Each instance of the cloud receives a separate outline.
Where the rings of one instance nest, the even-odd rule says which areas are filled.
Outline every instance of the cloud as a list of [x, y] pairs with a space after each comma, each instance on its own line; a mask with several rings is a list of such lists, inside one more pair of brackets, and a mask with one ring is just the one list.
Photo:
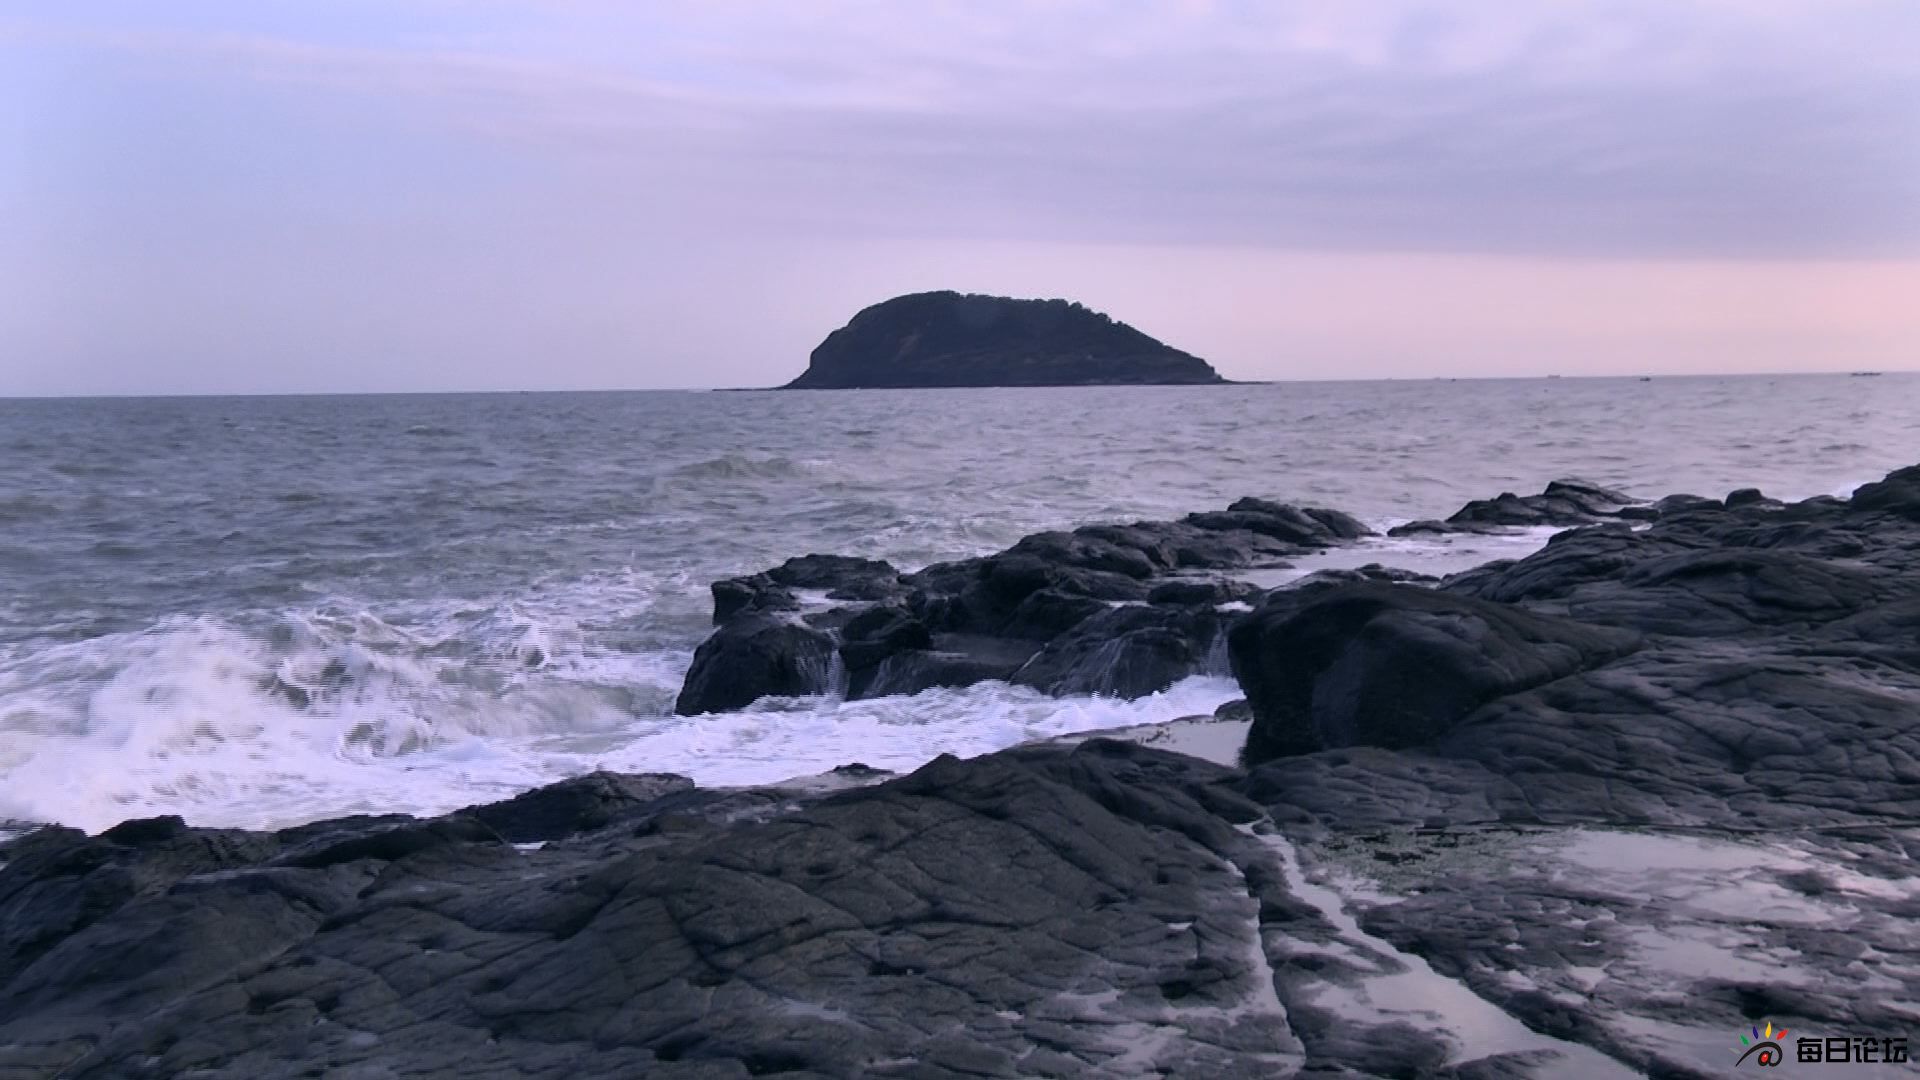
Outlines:
[[326, 5], [98, 0], [0, 20], [0, 294], [0, 355], [19, 358], [0, 390], [176, 390], [658, 385], [776, 382], [849, 312], [889, 293], [936, 286], [1076, 297], [1137, 321], [1247, 377], [1536, 371], [1546, 356], [1580, 371], [1901, 366], [1917, 339], [1908, 303], [1920, 254], [1920, 11], [1910, 0], [1603, 0], [1311, 3], [1270, 0], [653, 0], [330, 0]]
[[1630, 0], [1498, 5], [1013, 0], [1009, 2], [814, 0], [776, 6], [735, 0], [672, 0], [639, 8], [614, 3], [403, 5], [424, 30], [393, 34], [378, 9], [364, 9], [358, 42], [319, 41], [296, 25], [238, 35], [151, 28], [113, 39], [121, 47], [234, 77], [331, 97], [342, 107], [430, 110], [433, 122], [538, 150], [553, 170], [614, 191], [646, 183], [661, 201], [750, 205], [763, 221], [794, 220], [891, 233], [1384, 249], [1686, 255], [1897, 255], [1920, 251], [1920, 98], [1920, 7], [1844, 0], [1664, 3]]

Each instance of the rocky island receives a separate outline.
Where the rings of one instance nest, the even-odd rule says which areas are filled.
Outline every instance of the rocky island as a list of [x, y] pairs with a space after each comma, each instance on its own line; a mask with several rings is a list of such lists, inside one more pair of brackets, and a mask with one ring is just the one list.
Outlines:
[[1566, 528], [1539, 552], [1437, 580], [1361, 568], [1260, 590], [1235, 573], [1366, 539], [1347, 514], [1256, 499], [1177, 520], [1038, 533], [1005, 552], [904, 573], [880, 561], [817, 555], [713, 586], [716, 628], [686, 679], [681, 712], [731, 708], [759, 696], [833, 691], [856, 696], [1004, 678], [1055, 693], [1146, 694], [1191, 671], [1232, 672], [1246, 695], [1213, 716], [930, 763], [904, 777], [854, 764], [788, 785], [709, 791], [679, 776], [593, 774], [434, 819], [364, 815], [267, 832], [191, 828], [175, 817], [129, 821], [96, 835], [50, 826], [0, 846], [0, 1075], [22, 1078], [533, 1077], [1411, 1077], [1457, 1079], [1732, 1076], [1746, 1030], [1866, 1046], [1846, 1076], [1899, 1077], [1920, 1022], [1920, 705], [1920, 466], [1838, 497], [1786, 503], [1749, 491], [1648, 502], [1579, 482], [1476, 502], [1426, 534], [1548, 524]]
[[941, 291], [900, 296], [866, 308], [825, 339], [812, 353], [808, 369], [783, 389], [921, 388], [948, 387], [1219, 384], [1226, 382], [1206, 361], [1174, 348], [1105, 315], [1070, 301], [1025, 299]]

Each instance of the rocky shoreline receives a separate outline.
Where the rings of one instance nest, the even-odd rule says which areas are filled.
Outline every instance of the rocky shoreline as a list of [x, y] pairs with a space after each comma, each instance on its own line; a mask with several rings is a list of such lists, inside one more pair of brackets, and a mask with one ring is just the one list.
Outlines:
[[[679, 710], [693, 715], [769, 696], [837, 691], [857, 698], [1001, 678], [1055, 693], [1148, 694], [1197, 671], [1233, 672], [1247, 696], [1216, 716], [933, 762], [905, 777], [852, 766], [802, 783], [705, 790], [680, 777], [595, 774], [438, 818], [354, 817], [266, 833], [192, 828], [172, 817], [128, 822], [95, 836], [47, 827], [0, 847], [0, 1077], [352, 1077], [1717, 1076], [1733, 1067], [1735, 1033], [1758, 1020], [1817, 1036], [1907, 1038], [1920, 1023], [1920, 679], [1920, 465], [1840, 498], [1783, 504], [1752, 492], [1645, 502], [1576, 482], [1475, 503], [1415, 533], [1563, 526], [1542, 551], [1433, 581], [1376, 568], [1324, 573], [1264, 591], [1235, 576], [1357, 541], [1367, 530], [1347, 515], [1250, 499], [1182, 520], [1041, 533], [1000, 554], [903, 573], [885, 563], [816, 555], [714, 586], [716, 627], [688, 675]], [[1904, 1075], [1909, 1065], [1853, 1064], [1847, 1076]]]

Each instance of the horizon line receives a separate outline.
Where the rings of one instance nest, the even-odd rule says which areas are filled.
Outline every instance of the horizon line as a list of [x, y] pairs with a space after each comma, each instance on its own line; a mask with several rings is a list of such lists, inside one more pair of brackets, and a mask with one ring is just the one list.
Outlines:
[[[1749, 371], [1613, 374], [1453, 375], [1320, 378], [1307, 377], [1228, 381], [1212, 384], [1074, 384], [1049, 386], [860, 387], [829, 390], [807, 389], [807, 393], [952, 390], [972, 391], [1000, 390], [1153, 389], [1157, 388], [1206, 389], [1218, 387], [1337, 383], [1472, 381], [1596, 380], [1607, 379], [1637, 380], [1739, 378], [1849, 377], [1920, 374], [1920, 369], [1884, 369], [1869, 371]], [[713, 386], [705, 387], [485, 388], [481, 389], [236, 391], [216, 392], [165, 392], [0, 394], [0, 401], [162, 400], [171, 399], [460, 396], [535, 394], [680, 393], [728, 393], [787, 392], [783, 386]]]

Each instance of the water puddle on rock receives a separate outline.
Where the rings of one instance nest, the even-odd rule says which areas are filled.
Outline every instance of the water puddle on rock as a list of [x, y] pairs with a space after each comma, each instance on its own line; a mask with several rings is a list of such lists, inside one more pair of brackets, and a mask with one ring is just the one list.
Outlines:
[[[1338, 941], [1309, 947], [1362, 974], [1320, 990], [1312, 1003], [1360, 1025], [1405, 1022], [1444, 1037], [1456, 1047], [1455, 1063], [1498, 1053], [1547, 1049], [1574, 1056], [1538, 1075], [1603, 1076], [1635, 1075], [1614, 1058], [1538, 1034], [1479, 994], [1542, 993], [1590, 1024], [1596, 1045], [1627, 1058], [1734, 1076], [1738, 1035], [1751, 1021], [1733, 1008], [1727, 987], [1765, 987], [1820, 998], [1871, 999], [1870, 1012], [1906, 1017], [1906, 1004], [1920, 997], [1920, 969], [1910, 962], [1910, 921], [1902, 913], [1920, 888], [1891, 849], [1810, 834], [1752, 836], [1630, 829], [1502, 827], [1438, 831], [1404, 830], [1338, 837], [1312, 846], [1308, 871], [1294, 848], [1272, 837], [1293, 891], [1338, 927]], [[1431, 889], [1463, 904], [1482, 891], [1521, 921], [1516, 941], [1459, 944], [1464, 982], [1439, 975], [1425, 960], [1359, 928], [1366, 911], [1414, 901]], [[1910, 1077], [1912, 1065], [1800, 1063], [1792, 1039], [1783, 1044], [1793, 1076]], [[1763, 1017], [1812, 1036], [1912, 1036], [1914, 1030], [1818, 1030], [1801, 1018]]]
[[[1507, 1054], [1555, 1055], [1558, 1060], [1541, 1068], [1540, 1075], [1610, 1078], [1636, 1077], [1640, 1074], [1588, 1047], [1537, 1033], [1460, 982], [1440, 974], [1422, 957], [1406, 952], [1361, 928], [1343, 888], [1365, 892], [1364, 882], [1346, 881], [1333, 872], [1308, 875], [1293, 844], [1281, 836], [1259, 835], [1281, 861], [1291, 893], [1313, 906], [1337, 931], [1336, 943], [1306, 945], [1306, 950], [1334, 955], [1362, 973], [1357, 979], [1327, 982], [1311, 990], [1311, 1004], [1354, 1024], [1369, 1027], [1403, 1024], [1437, 1035], [1453, 1048], [1447, 1062], [1454, 1065]], [[1292, 952], [1299, 943], [1280, 937], [1269, 946]]]

